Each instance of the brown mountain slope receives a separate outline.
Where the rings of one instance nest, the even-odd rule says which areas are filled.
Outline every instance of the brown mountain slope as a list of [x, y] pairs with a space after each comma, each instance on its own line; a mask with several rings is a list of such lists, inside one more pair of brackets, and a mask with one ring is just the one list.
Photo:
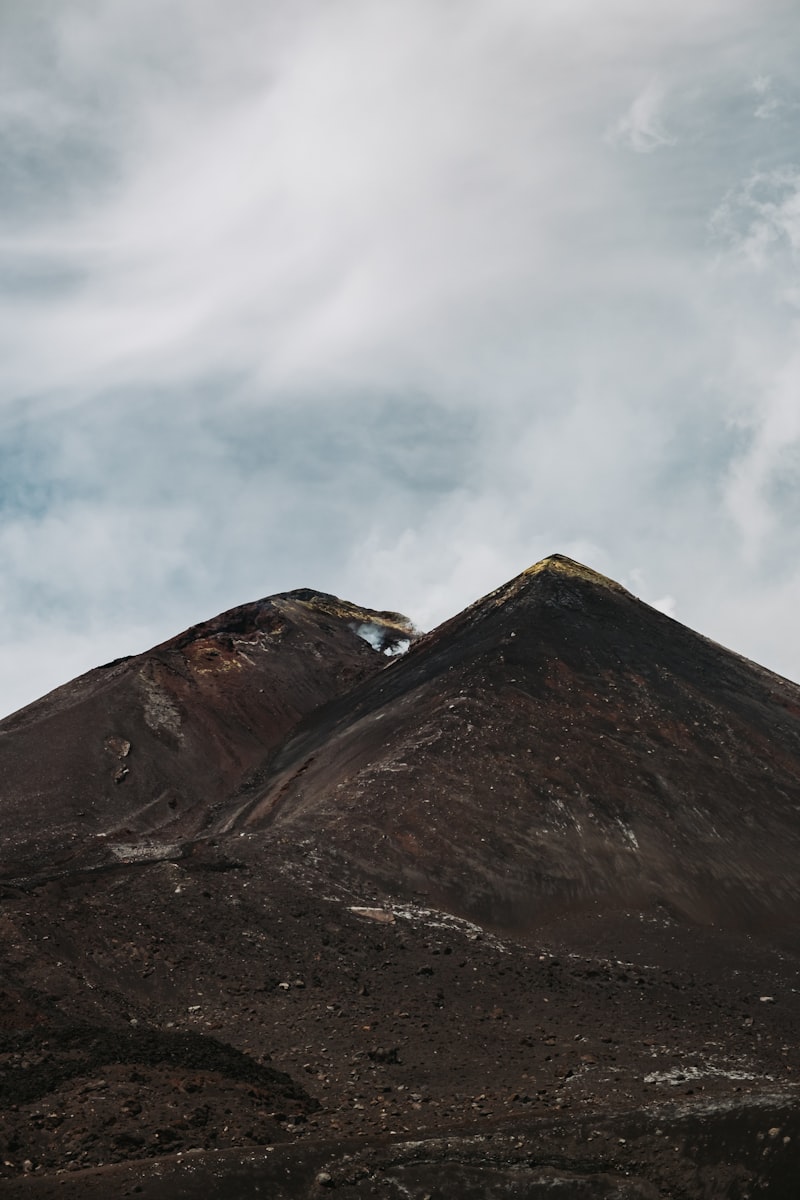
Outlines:
[[385, 884], [421, 888], [438, 903], [482, 921], [508, 926], [533, 926], [569, 908], [664, 906], [693, 920], [750, 928], [796, 920], [800, 906], [800, 688], [707, 640], [640, 602], [616, 584], [560, 556], [548, 558], [419, 641], [405, 657], [299, 728], [273, 760], [268, 778], [248, 795], [227, 828], [272, 829], [328, 847]]
[[388, 660], [357, 633], [367, 627], [379, 648], [413, 636], [407, 621], [398, 614], [373, 612], [313, 591], [296, 591], [242, 606], [189, 630], [143, 654], [97, 668], [0, 722], [0, 769], [3, 834], [0, 844], [0, 876], [15, 877], [64, 865], [147, 852], [199, 833], [213, 816], [215, 808], [305, 715], [384, 666]]

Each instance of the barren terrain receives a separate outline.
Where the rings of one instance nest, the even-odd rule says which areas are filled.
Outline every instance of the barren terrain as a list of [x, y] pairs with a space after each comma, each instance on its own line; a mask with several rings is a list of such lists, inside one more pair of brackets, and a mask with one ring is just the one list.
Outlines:
[[[91, 673], [0, 724], [3, 829], [0, 922], [4, 948], [0, 978], [0, 1185], [9, 1197], [318, 1197], [705, 1197], [796, 1197], [800, 1166], [798, 1103], [798, 851], [800, 847], [800, 690], [649, 609], [611, 582], [556, 555], [420, 639], [397, 614], [374, 613], [307, 591], [237, 609], [144, 655]], [[403, 656], [384, 655], [406, 637], [413, 645]]]

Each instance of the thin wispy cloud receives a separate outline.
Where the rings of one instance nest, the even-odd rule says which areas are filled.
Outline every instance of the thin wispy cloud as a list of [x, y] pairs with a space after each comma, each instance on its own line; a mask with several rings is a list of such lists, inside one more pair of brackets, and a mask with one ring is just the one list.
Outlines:
[[647, 84], [636, 96], [625, 113], [617, 121], [609, 132], [610, 141], [627, 145], [638, 153], [651, 153], [662, 147], [674, 145], [676, 140], [666, 129], [664, 113], [665, 105], [665, 88], [660, 80], [653, 78]]
[[0, 479], [6, 710], [102, 659], [138, 649], [226, 606], [291, 586], [314, 585], [433, 624], [542, 554], [558, 549], [588, 559], [688, 622], [789, 674], [800, 674], [789, 625], [799, 598], [793, 402], [797, 373], [797, 27], [790, 3], [735, 0], [521, 4], [516, 0], [388, 3], [174, 0], [46, 2], [5, 8], [0, 46]]

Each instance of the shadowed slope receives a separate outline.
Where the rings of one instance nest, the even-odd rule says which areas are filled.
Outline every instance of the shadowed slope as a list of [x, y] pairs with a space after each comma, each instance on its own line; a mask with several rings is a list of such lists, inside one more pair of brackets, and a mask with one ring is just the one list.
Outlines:
[[468, 915], [503, 924], [530, 926], [569, 906], [662, 904], [695, 920], [751, 927], [796, 916], [800, 903], [796, 866], [800, 852], [800, 688], [715, 644], [635, 599], [619, 585], [558, 555], [538, 564], [419, 641], [406, 657], [300, 728], [275, 758], [268, 778], [242, 806], [235, 821], [244, 828], [272, 827], [332, 848], [389, 885], [400, 879]]
[[[304, 589], [245, 605], [197, 626], [143, 654], [97, 668], [0, 722], [0, 766], [3, 831], [0, 873], [15, 876], [94, 856], [157, 853], [149, 843], [155, 837], [160, 848], [200, 832], [214, 815], [216, 805], [238, 786], [243, 776], [284, 738], [300, 718], [385, 665], [387, 659], [375, 650], [414, 636], [407, 621], [398, 614], [378, 613]], [[358, 632], [365, 624], [374, 631], [371, 646]]]

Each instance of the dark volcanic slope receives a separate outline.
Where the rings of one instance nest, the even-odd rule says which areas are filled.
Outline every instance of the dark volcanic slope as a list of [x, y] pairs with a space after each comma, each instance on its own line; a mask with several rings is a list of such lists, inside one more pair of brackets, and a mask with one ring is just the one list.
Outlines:
[[604, 578], [559, 556], [543, 561], [389, 661], [356, 635], [369, 634], [379, 645], [409, 636], [405, 621], [303, 591], [235, 610], [144, 655], [93, 672], [0, 724], [3, 885], [0, 898], [0, 1189], [13, 1200], [105, 1200], [110, 1194], [146, 1200], [300, 1199], [471, 1200], [576, 1197], [586, 1200], [796, 1200], [800, 1165], [798, 862], [800, 830], [800, 690], [659, 615]]
[[213, 817], [216, 805], [236, 790], [243, 776], [282, 740], [299, 719], [384, 666], [387, 660], [356, 632], [368, 625], [381, 648], [413, 636], [407, 621], [398, 614], [373, 612], [305, 589], [245, 605], [195, 627], [145, 653], [96, 669], [0, 722], [3, 836], [0, 842], [0, 876], [15, 877], [69, 863], [142, 852], [141, 842], [169, 844], [201, 831]]
[[240, 810], [235, 821], [244, 829], [269, 827], [339, 849], [349, 861], [388, 883], [402, 879], [462, 913], [502, 925], [534, 926], [569, 908], [662, 905], [693, 920], [751, 928], [796, 920], [800, 903], [800, 688], [725, 650], [650, 608], [604, 577], [557, 555], [543, 561], [418, 642], [407, 656], [300, 729], [273, 762], [270, 777]]

